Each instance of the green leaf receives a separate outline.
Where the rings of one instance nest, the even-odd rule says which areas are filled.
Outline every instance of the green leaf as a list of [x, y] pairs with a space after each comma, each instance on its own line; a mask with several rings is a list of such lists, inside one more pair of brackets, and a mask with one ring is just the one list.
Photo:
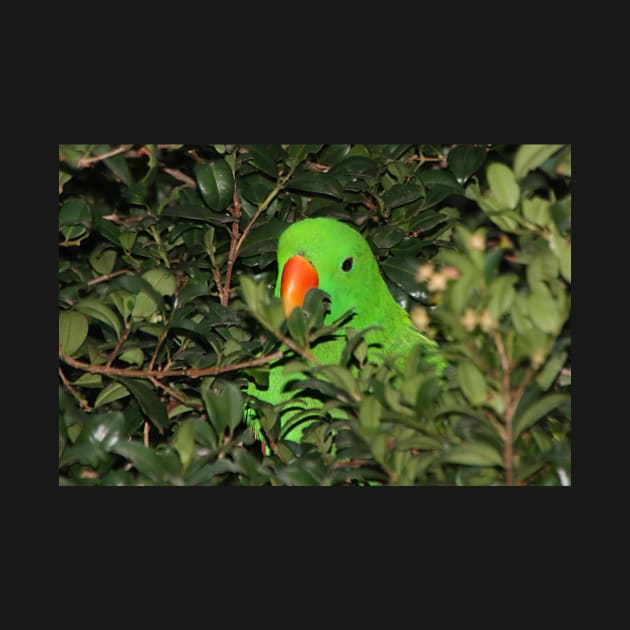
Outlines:
[[396, 184], [383, 194], [383, 200], [386, 208], [395, 208], [406, 204], [412, 202], [425, 196], [425, 191], [421, 186], [414, 184]]
[[273, 178], [277, 178], [278, 172], [276, 162], [278, 151], [277, 145], [251, 144], [253, 145], [246, 145], [247, 148], [253, 156], [253, 164]]
[[195, 422], [196, 419], [187, 419], [180, 426], [173, 441], [173, 445], [177, 451], [183, 466], [184, 470], [189, 466], [194, 452]]
[[418, 261], [414, 258], [403, 256], [392, 256], [383, 261], [381, 268], [388, 279], [401, 288], [413, 298], [419, 300], [427, 300], [427, 295], [426, 290], [417, 282], [416, 277], [418, 266]]
[[343, 199], [343, 190], [340, 184], [334, 176], [329, 173], [317, 172], [298, 174], [290, 180], [287, 185], [287, 189], [303, 192], [320, 194], [335, 197], [339, 199]]
[[549, 201], [537, 196], [535, 197], [523, 200], [522, 205], [523, 216], [529, 221], [540, 226], [545, 226], [550, 222], [549, 205]]
[[538, 167], [552, 155], [565, 145], [559, 144], [554, 145], [552, 144], [523, 144], [517, 149], [513, 163], [514, 173], [517, 180], [522, 180], [528, 172]]
[[382, 406], [379, 400], [374, 396], [367, 396], [361, 400], [359, 411], [359, 423], [362, 428], [370, 433], [378, 428], [382, 412]]
[[83, 314], [73, 311], [59, 311], [59, 342], [60, 346], [59, 353], [65, 356], [72, 356], [81, 346], [87, 337], [88, 333], [88, 320]]
[[71, 198], [63, 203], [59, 211], [59, 227], [81, 225], [88, 228], [91, 217], [88, 204], [83, 199], [75, 198]]
[[219, 224], [228, 223], [233, 221], [232, 217], [219, 215], [202, 206], [188, 205], [182, 205], [164, 208], [161, 213], [161, 216], [166, 217], [182, 218]]
[[470, 361], [464, 359], [457, 367], [457, 376], [460, 386], [466, 397], [472, 405], [476, 406], [481, 404], [485, 400], [486, 396], [487, 388], [484, 376], [478, 367]]
[[141, 366], [144, 361], [144, 355], [143, 351], [139, 348], [132, 348], [121, 353], [118, 357], [118, 359], [130, 365]]
[[109, 326], [116, 334], [117, 339], [120, 339], [121, 329], [121, 322], [115, 312], [101, 301], [95, 298], [84, 298], [75, 305], [76, 310], [88, 316]]
[[371, 159], [362, 155], [351, 154], [357, 147], [355, 146], [350, 152], [349, 156], [334, 166], [329, 173], [333, 176], [342, 175], [353, 177], [358, 177], [373, 176], [377, 174], [379, 167], [378, 163]]
[[161, 434], [170, 422], [164, 405], [153, 389], [141, 381], [124, 377], [116, 377], [133, 394], [140, 406], [143, 412], [160, 432]]
[[323, 145], [319, 144], [297, 144], [293, 145], [290, 145], [288, 149], [288, 153], [290, 157], [294, 162], [294, 164], [298, 164], [304, 160], [310, 153], [317, 153], [321, 149]]
[[493, 280], [489, 287], [490, 300], [488, 306], [489, 310], [494, 316], [498, 320], [505, 312], [509, 310], [515, 297], [516, 293], [514, 286], [518, 278], [515, 274], [509, 273], [500, 276]]
[[485, 162], [487, 153], [484, 148], [468, 144], [457, 146], [450, 151], [447, 157], [448, 165], [455, 176], [459, 184], [463, 185], [472, 174], [479, 170]]
[[211, 162], [200, 164], [196, 164], [194, 169], [199, 188], [200, 193], [204, 200], [213, 211], [218, 212], [223, 210], [232, 202], [234, 190], [234, 179], [231, 168], [224, 159], [219, 159]]
[[156, 268], [147, 271], [142, 274], [142, 278], [148, 282], [152, 286], [155, 291], [161, 295], [174, 295], [176, 288], [176, 284], [175, 275], [169, 270], [165, 268]]
[[536, 288], [529, 296], [528, 301], [530, 317], [536, 326], [546, 333], [556, 333], [560, 327], [561, 321], [561, 315], [557, 304], [549, 291], [544, 284], [540, 284]]
[[213, 391], [207, 386], [202, 386], [201, 393], [204, 404], [210, 420], [216, 430], [218, 435], [222, 435], [227, 427], [231, 434], [241, 421], [243, 413], [243, 397], [238, 387], [232, 383], [226, 382], [219, 391]]
[[450, 449], [447, 453], [444, 459], [449, 463], [476, 466], [504, 466], [501, 454], [493, 447], [486, 443], [480, 442], [471, 442], [458, 445]]
[[561, 369], [564, 365], [568, 355], [567, 351], [560, 351], [552, 354], [542, 371], [537, 375], [536, 382], [543, 391], [546, 391], [552, 385]]
[[127, 396], [131, 393], [129, 391], [123, 384], [114, 381], [104, 388], [98, 395], [94, 403], [94, 408], [98, 408], [105, 405]]
[[104, 275], [111, 273], [116, 262], [117, 254], [116, 249], [97, 247], [90, 253], [89, 260], [90, 264], [97, 273]]
[[287, 320], [287, 325], [292, 338], [300, 348], [309, 348], [307, 329], [307, 324], [305, 312], [302, 308], [295, 308], [290, 314]]
[[93, 374], [86, 372], [80, 376], [71, 383], [76, 386], [98, 388], [102, 388], [102, 384], [103, 380], [101, 374]]
[[123, 182], [127, 186], [132, 186], [134, 182], [128, 166], [127, 159], [121, 154], [119, 154], [103, 160], [104, 164], [110, 169], [117, 179]]
[[136, 441], [119, 441], [111, 450], [115, 453], [123, 457], [132, 462], [136, 469], [142, 474], [157, 482], [162, 482], [165, 472], [165, 464], [152, 449]]
[[519, 408], [516, 414], [514, 424], [514, 440], [516, 440], [521, 433], [556, 408], [570, 399], [570, 395], [563, 393], [550, 393], [536, 400], [524, 409]]
[[520, 192], [520, 188], [511, 169], [502, 163], [496, 162], [489, 165], [487, 169], [487, 177], [491, 192], [502, 208], [511, 209], [515, 208], [519, 200]]

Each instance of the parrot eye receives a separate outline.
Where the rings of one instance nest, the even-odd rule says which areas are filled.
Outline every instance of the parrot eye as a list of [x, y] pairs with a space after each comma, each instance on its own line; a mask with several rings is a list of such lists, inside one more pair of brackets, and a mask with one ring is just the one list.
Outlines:
[[353, 259], [352, 257], [348, 257], [343, 261], [342, 266], [342, 271], [347, 272], [351, 270], [353, 266]]

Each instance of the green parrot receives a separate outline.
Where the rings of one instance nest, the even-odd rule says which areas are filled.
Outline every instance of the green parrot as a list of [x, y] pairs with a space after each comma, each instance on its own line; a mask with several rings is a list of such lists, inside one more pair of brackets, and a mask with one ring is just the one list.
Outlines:
[[[414, 326], [407, 312], [394, 299], [387, 287], [371, 248], [363, 236], [350, 226], [334, 218], [306, 218], [290, 225], [280, 236], [277, 253], [278, 273], [274, 295], [281, 297], [287, 319], [295, 307], [302, 306], [308, 291], [316, 287], [330, 295], [330, 311], [326, 318], [327, 323], [336, 320], [349, 310], [354, 308], [354, 315], [348, 324], [358, 331], [377, 326], [364, 335], [370, 351], [369, 357], [373, 362], [379, 363], [388, 355], [404, 355], [420, 343], [426, 362], [434, 366], [439, 376], [447, 366], [436, 342], [421, 334]], [[294, 391], [284, 391], [287, 382], [301, 378], [301, 374], [282, 375], [283, 363], [271, 366], [268, 389], [260, 389], [253, 381], [248, 388], [248, 393], [273, 405], [296, 396]], [[338, 364], [346, 340], [343, 335], [314, 345], [310, 351], [321, 364]], [[299, 441], [304, 426], [297, 426], [284, 435], [285, 439]], [[260, 438], [256, 418], [247, 417], [248, 423]], [[312, 398], [305, 398], [312, 405], [322, 405]]]

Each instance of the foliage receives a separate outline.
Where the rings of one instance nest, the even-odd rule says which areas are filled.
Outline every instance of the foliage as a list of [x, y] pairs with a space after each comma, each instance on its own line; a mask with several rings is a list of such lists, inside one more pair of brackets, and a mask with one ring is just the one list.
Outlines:
[[[571, 146], [567, 145], [308, 145], [59, 145], [59, 484], [64, 485], [565, 485], [570, 484]], [[308, 216], [330, 216], [349, 223], [368, 238], [394, 297], [409, 311], [416, 326], [439, 342], [451, 366], [440, 381], [423, 365], [418, 348], [401, 362], [368, 363], [361, 331], [353, 330], [351, 318], [331, 323], [325, 319], [326, 295], [314, 290], [286, 322], [279, 299], [274, 296], [276, 240], [286, 224]], [[301, 444], [285, 441], [276, 408], [246, 395], [248, 379], [265, 379], [272, 363], [280, 358], [304, 377], [289, 404], [296, 407], [295, 421], [310, 420]], [[344, 332], [348, 343], [339, 366], [311, 363], [309, 349], [329, 331]], [[243, 419], [253, 409], [260, 415], [266, 447], [255, 439]], [[323, 408], [302, 410], [300, 392], [320, 392]]]

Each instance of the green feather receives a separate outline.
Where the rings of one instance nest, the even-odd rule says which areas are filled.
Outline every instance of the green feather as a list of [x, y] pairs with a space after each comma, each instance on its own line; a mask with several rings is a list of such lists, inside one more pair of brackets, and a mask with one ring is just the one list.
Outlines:
[[[280, 236], [277, 253], [278, 271], [275, 293], [279, 297], [282, 271], [287, 260], [297, 254], [307, 259], [316, 269], [319, 279], [319, 288], [330, 295], [330, 312], [326, 319], [327, 324], [339, 318], [350, 309], [354, 309], [354, 315], [348, 324], [358, 331], [377, 326], [366, 334], [365, 339], [370, 349], [369, 358], [376, 363], [381, 363], [386, 356], [405, 355], [420, 343], [426, 362], [435, 366], [438, 374], [442, 373], [445, 363], [436, 343], [419, 332], [412, 323], [407, 312], [395, 301], [381, 275], [380, 269], [368, 243], [360, 233], [348, 225], [329, 218], [310, 218], [291, 224]], [[303, 377], [300, 373], [285, 376], [282, 372], [284, 361], [271, 366], [268, 389], [260, 389], [252, 382], [247, 392], [274, 405], [295, 396], [295, 392], [283, 392], [287, 382]], [[318, 343], [312, 349], [312, 353], [318, 361], [324, 364], [338, 364], [346, 341], [344, 336]], [[286, 439], [299, 439], [302, 429], [295, 429], [286, 434]], [[250, 415], [248, 421], [258, 433], [257, 420]], [[308, 402], [314, 406], [322, 404], [307, 397]]]

